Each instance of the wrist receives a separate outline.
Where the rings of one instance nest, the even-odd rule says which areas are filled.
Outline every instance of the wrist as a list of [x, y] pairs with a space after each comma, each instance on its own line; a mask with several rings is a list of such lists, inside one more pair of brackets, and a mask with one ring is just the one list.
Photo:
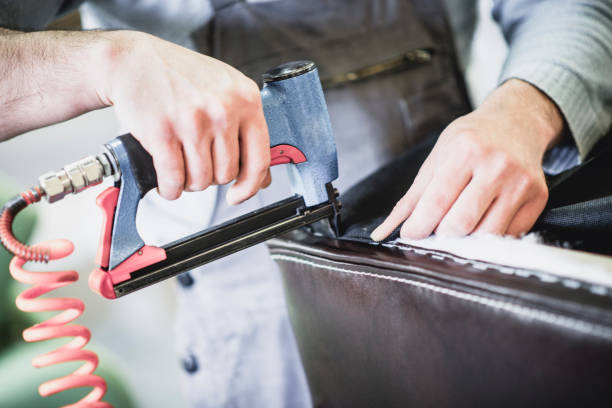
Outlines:
[[543, 152], [554, 146], [561, 138], [565, 124], [563, 116], [554, 102], [545, 94], [533, 85], [519, 79], [512, 78], [505, 82], [489, 95], [479, 109], [487, 110], [507, 115], [512, 120], [520, 121], [527, 124], [528, 128], [533, 129], [533, 135], [537, 140], [538, 144]]
[[91, 61], [93, 75], [93, 84], [97, 95], [99, 99], [105, 106], [109, 106], [113, 105], [113, 85], [117, 82], [116, 77], [122, 73], [129, 64], [126, 64], [126, 59], [134, 52], [135, 48], [134, 43], [141, 37], [147, 35], [135, 31], [120, 30], [116, 31], [101, 31], [97, 32], [97, 39], [92, 47], [92, 50], [94, 55]]

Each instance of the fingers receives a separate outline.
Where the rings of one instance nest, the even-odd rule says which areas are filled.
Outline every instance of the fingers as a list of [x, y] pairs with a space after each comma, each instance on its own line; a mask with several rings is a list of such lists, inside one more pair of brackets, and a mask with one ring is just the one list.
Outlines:
[[214, 168], [214, 183], [222, 185], [230, 182], [237, 177], [239, 170], [239, 157], [238, 126], [231, 126], [225, 134], [220, 137], [215, 137], [213, 142], [212, 149]]
[[476, 233], [504, 235], [520, 208], [531, 199], [530, 194], [533, 192], [518, 188], [513, 189], [509, 189], [502, 191], [498, 197], [494, 199], [492, 203], [473, 232]]
[[210, 122], [203, 111], [198, 109], [194, 113], [184, 128], [182, 135], [183, 143], [182, 148], [186, 174], [184, 187], [185, 191], [200, 191], [206, 189], [213, 181], [213, 170], [211, 156], [211, 151], [212, 129], [209, 124]]
[[159, 137], [155, 143], [147, 148], [149, 154], [153, 157], [153, 161], [158, 181], [158, 189], [161, 196], [169, 200], [177, 199], [181, 195], [185, 182], [185, 169], [181, 145], [176, 138], [165, 135]]
[[517, 237], [523, 235], [531, 229], [544, 209], [546, 205], [548, 197], [548, 191], [545, 190], [539, 194], [532, 200], [528, 202], [520, 208], [511, 222], [505, 234]]
[[185, 191], [202, 191], [212, 184], [226, 184], [235, 179], [238, 173], [239, 154], [238, 137], [238, 125], [233, 123], [227, 112], [219, 106], [215, 105], [215, 101], [209, 101], [204, 108], [196, 109], [192, 115], [182, 122], [182, 130], [180, 135], [185, 166]]
[[242, 202], [255, 194], [265, 182], [270, 164], [270, 157], [269, 138], [267, 126], [262, 109], [260, 104], [256, 112], [247, 116], [247, 120], [241, 124], [239, 139], [240, 163], [238, 175], [236, 181], [230, 188], [227, 193], [226, 199], [228, 203], [233, 205]]
[[372, 234], [372, 240], [381, 240], [390, 234], [402, 221], [406, 220], [400, 232], [401, 238], [418, 239], [427, 237], [434, 229], [439, 235], [462, 236], [475, 232], [517, 236], [529, 231], [546, 205], [548, 193], [544, 182], [540, 182], [534, 177], [518, 176], [509, 180], [499, 176], [484, 176], [469, 178], [469, 173], [459, 173], [447, 172], [446, 175], [435, 175], [425, 187], [417, 179], [408, 192], [398, 203], [389, 216]]
[[[464, 139], [456, 141], [453, 149], [443, 146], [447, 141], [439, 139], [437, 146], [443, 144], [439, 150], [434, 149], [424, 164], [412, 187], [398, 203], [389, 216], [371, 235], [373, 240], [379, 240], [384, 238], [403, 221], [400, 233], [401, 238], [420, 239], [427, 237], [434, 231], [439, 235], [462, 236], [475, 232], [518, 235], [527, 232], [533, 225], [544, 208], [548, 197], [548, 192], [541, 167], [528, 165], [505, 152], [493, 151], [476, 146], [472, 146]], [[431, 168], [431, 177], [421, 178], [424, 168]]]
[[471, 176], [470, 172], [464, 171], [450, 171], [435, 176], [423, 194], [409, 218], [404, 223], [400, 231], [401, 238], [416, 239], [421, 239], [430, 235], [434, 230], [445, 215], [470, 180]]
[[437, 227], [435, 231], [437, 234], [449, 236], [461, 236], [469, 234], [475, 229], [497, 194], [499, 189], [498, 180], [484, 175], [475, 175], [459, 196]]
[[[228, 201], [233, 204], [241, 202], [249, 198], [261, 188], [270, 184], [271, 178], [268, 171], [270, 162], [269, 139], [262, 107], [261, 103], [252, 105], [259, 109], [246, 110], [244, 116], [246, 120], [241, 124], [220, 107], [213, 108], [207, 103], [205, 108], [196, 109], [192, 115], [181, 122], [179, 138], [172, 135], [164, 137], [158, 152], [152, 153], [157, 162], [163, 163], [158, 171], [160, 188], [160, 193], [166, 198], [173, 199], [179, 197], [182, 187], [187, 191], [198, 191], [203, 190], [212, 184], [226, 184], [236, 179], [236, 183], [228, 191]], [[169, 173], [171, 165], [176, 174]], [[182, 174], [178, 174], [178, 168], [182, 167]], [[178, 183], [184, 179], [183, 186]]]
[[199, 143], [191, 143], [183, 145], [183, 157], [185, 164], [186, 180], [183, 190], [192, 192], [204, 190], [213, 183], [213, 172], [211, 156], [210, 142], [201, 142]]
[[494, 234], [519, 236], [529, 231], [544, 208], [548, 199], [548, 190], [543, 179], [536, 176], [516, 175], [515, 179], [511, 182], [507, 183], [506, 187], [494, 202], [489, 209], [474, 232]]
[[272, 180], [270, 169], [269, 170], [268, 168], [267, 173], [261, 186], [262, 189], [264, 189], [268, 187], [271, 184]]
[[522, 204], [522, 196], [520, 200], [515, 197], [505, 195], [495, 198], [490, 206], [473, 232], [473, 233], [484, 234], [504, 235], [507, 230], [509, 225], [512, 221]]
[[425, 164], [419, 171], [413, 183], [406, 194], [400, 199], [386, 219], [371, 233], [370, 238], [375, 241], [381, 241], [391, 234], [405, 219], [409, 217], [426, 187], [431, 179], [431, 173]]

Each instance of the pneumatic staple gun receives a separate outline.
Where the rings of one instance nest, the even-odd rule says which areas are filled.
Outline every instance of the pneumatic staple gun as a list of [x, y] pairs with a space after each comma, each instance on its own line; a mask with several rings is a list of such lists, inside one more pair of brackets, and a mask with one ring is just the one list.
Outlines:
[[[97, 202], [103, 211], [103, 226], [96, 261], [99, 266], [88, 278], [92, 289], [107, 298], [116, 298], [269, 239], [286, 232], [328, 218], [334, 233], [338, 233], [340, 220], [338, 195], [331, 183], [338, 175], [336, 150], [328, 114], [316, 66], [311, 61], [299, 61], [281, 65], [264, 74], [264, 85], [261, 94], [270, 136], [271, 154], [271, 165], [287, 164], [293, 196], [225, 223], [160, 247], [146, 246], [136, 228], [136, 213], [140, 199], [158, 184], [151, 157], [130, 134], [120, 136], [106, 144], [104, 152], [95, 157], [91, 156], [41, 177], [39, 186], [25, 192], [5, 205], [2, 214], [9, 226], [17, 212], [29, 204], [45, 196], [49, 202], [56, 202], [71, 193], [77, 193], [102, 181], [104, 177], [114, 177], [115, 183], [98, 196]], [[16, 255], [33, 260], [46, 260], [48, 256], [31, 247], [3, 238], [3, 244]]]

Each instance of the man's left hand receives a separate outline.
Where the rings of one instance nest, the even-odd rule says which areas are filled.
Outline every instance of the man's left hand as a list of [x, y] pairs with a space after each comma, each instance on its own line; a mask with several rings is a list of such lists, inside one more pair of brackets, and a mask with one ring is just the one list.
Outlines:
[[476, 232], [519, 236], [531, 228], [546, 205], [548, 192], [542, 167], [543, 154], [560, 139], [564, 124], [560, 111], [549, 98], [532, 85], [517, 79], [511, 79], [491, 93], [480, 107], [471, 113], [455, 120], [443, 131], [432, 151], [420, 169], [412, 185], [387, 218], [371, 235], [372, 239], [378, 241], [386, 237], [403, 222], [400, 234], [401, 238], [418, 239], [425, 238], [434, 232], [441, 235], [461, 236]]

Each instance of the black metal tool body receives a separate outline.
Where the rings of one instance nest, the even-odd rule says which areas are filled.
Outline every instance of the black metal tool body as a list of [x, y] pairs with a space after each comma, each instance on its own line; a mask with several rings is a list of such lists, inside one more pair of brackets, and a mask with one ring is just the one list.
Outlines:
[[295, 196], [257, 210], [227, 222], [168, 244], [161, 247], [166, 251], [167, 259], [133, 272], [130, 279], [113, 286], [115, 295], [119, 297], [218, 259], [271, 239], [297, 228], [305, 226], [321, 220], [328, 219], [333, 229], [339, 228], [339, 210], [340, 205], [333, 188], [329, 183], [330, 201], [313, 207], [305, 207], [303, 197]]

